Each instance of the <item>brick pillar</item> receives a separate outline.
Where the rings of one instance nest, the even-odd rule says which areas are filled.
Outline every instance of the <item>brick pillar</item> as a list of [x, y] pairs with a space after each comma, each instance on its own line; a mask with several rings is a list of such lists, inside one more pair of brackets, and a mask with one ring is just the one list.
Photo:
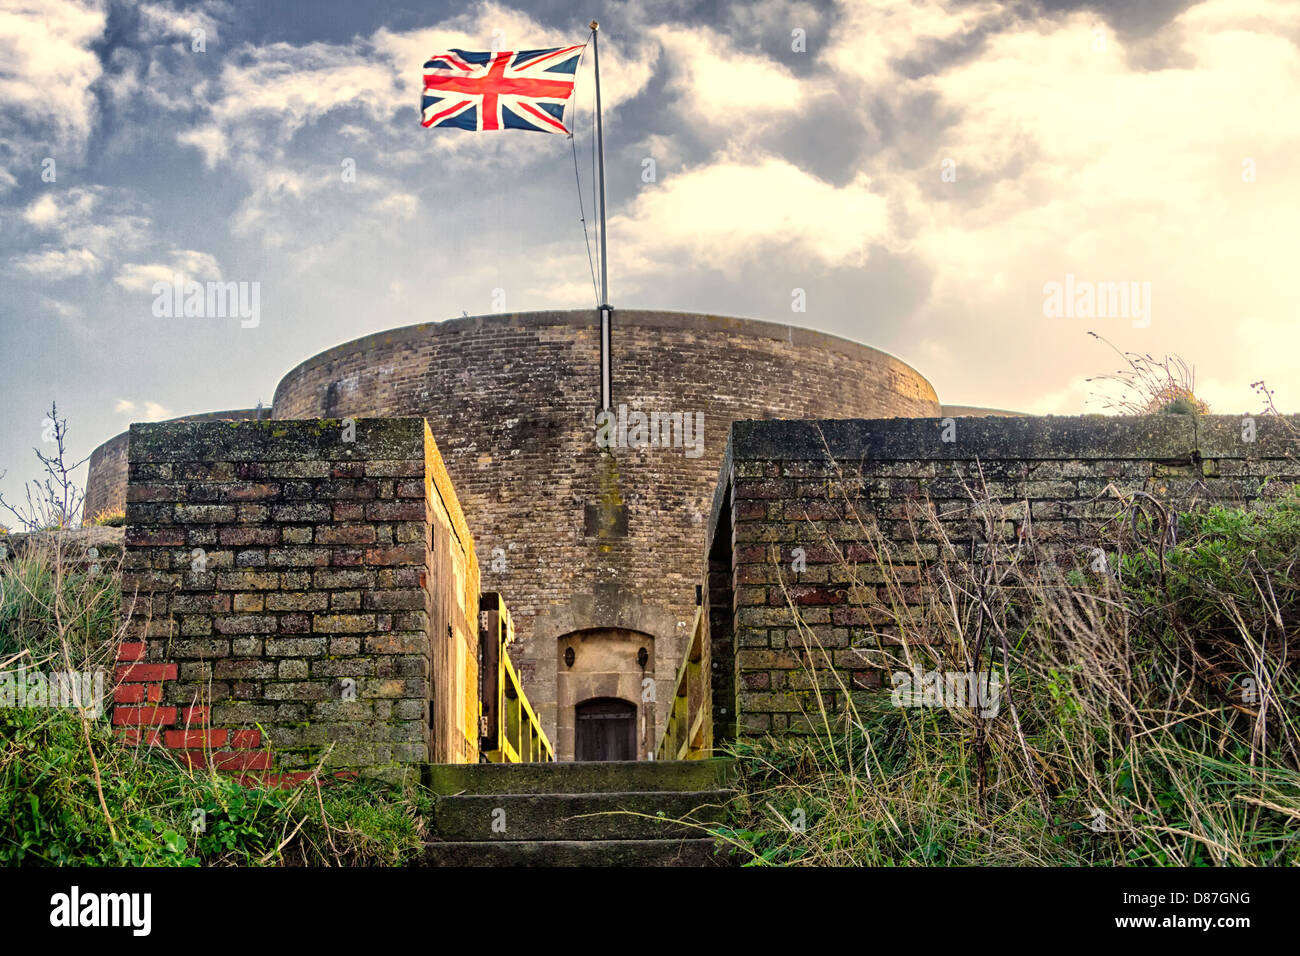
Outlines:
[[192, 764], [213, 766], [283, 783], [300, 781], [323, 756], [327, 773], [404, 777], [430, 756], [431, 649], [426, 586], [430, 571], [428, 433], [423, 419], [185, 423], [133, 425], [130, 433], [123, 599], [129, 634], [120, 651], [113, 722], [127, 739], [170, 747]]

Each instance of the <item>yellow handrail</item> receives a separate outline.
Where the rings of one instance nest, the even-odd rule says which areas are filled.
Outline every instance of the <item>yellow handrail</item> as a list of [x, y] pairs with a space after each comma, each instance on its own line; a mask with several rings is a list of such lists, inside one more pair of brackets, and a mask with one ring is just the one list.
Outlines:
[[480, 640], [482, 685], [480, 696], [483, 715], [481, 721], [481, 752], [486, 761], [498, 763], [550, 762], [555, 760], [554, 749], [527, 697], [508, 653], [507, 646], [513, 638], [513, 624], [501, 596], [496, 593], [484, 593], [480, 602]]
[[711, 696], [709, 692], [706, 653], [704, 607], [697, 610], [687, 648], [677, 676], [671, 708], [656, 754], [657, 760], [691, 760], [709, 758], [712, 752]]

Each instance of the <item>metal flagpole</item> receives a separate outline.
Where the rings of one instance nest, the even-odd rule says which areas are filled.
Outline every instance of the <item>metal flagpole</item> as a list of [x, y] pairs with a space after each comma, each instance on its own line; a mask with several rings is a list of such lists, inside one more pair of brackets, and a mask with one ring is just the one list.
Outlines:
[[600, 324], [601, 372], [601, 409], [608, 412], [611, 408], [611, 340], [612, 308], [609, 304], [606, 233], [606, 200], [605, 171], [599, 74], [598, 33], [598, 22], [594, 20], [590, 23], [594, 61], [596, 100], [596, 128], [598, 159], [598, 172], [600, 219], [601, 301], [599, 308]]

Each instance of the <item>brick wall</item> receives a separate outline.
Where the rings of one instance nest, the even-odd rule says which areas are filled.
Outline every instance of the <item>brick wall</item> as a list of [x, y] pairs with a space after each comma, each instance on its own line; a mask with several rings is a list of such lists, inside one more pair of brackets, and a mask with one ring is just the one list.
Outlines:
[[519, 633], [511, 655], [549, 736], [560, 743], [557, 691], [561, 637], [572, 631], [611, 628], [641, 631], [654, 637], [655, 679], [671, 687], [695, 610], [695, 586], [702, 579], [708, 511], [729, 425], [743, 419], [936, 414], [935, 392], [919, 373], [886, 353], [830, 335], [774, 323], [684, 313], [619, 310], [614, 314], [614, 400], [645, 411], [701, 412], [704, 416], [704, 454], [694, 459], [679, 448], [618, 449], [602, 455], [594, 445], [600, 350], [595, 312], [584, 310], [459, 319], [381, 332], [327, 351], [287, 373], [274, 394], [275, 417], [421, 415], [429, 419], [475, 533], [485, 586], [504, 595]]
[[[986, 541], [967, 488], [983, 486], [997, 503], [1001, 526], [1013, 538], [1026, 533], [1051, 547], [1086, 548], [1089, 528], [1115, 515], [1119, 504], [1110, 487], [1127, 494], [1143, 490], [1176, 509], [1214, 501], [1252, 505], [1300, 480], [1300, 417], [1154, 416], [1128, 419], [1091, 417], [917, 419], [736, 423], [732, 428], [710, 520], [710, 602], [727, 610], [710, 616], [714, 674], [714, 719], [720, 740], [738, 719], [738, 734], [803, 732], [808, 729], [800, 712], [817, 712], [810, 676], [799, 654], [805, 643], [796, 629], [792, 600], [851, 694], [872, 692], [881, 682], [854, 649], [876, 625], [851, 587], [846, 562], [874, 563], [873, 537], [882, 534], [905, 582], [922, 580], [915, 567], [941, 558], [937, 536], [923, 533], [914, 541], [909, 518], [923, 503], [932, 502], [949, 540], [969, 554]], [[845, 707], [837, 682], [826, 680], [823, 693], [831, 712]], [[805, 570], [793, 571], [794, 548], [804, 548]], [[875, 569], [859, 567], [858, 585]]]
[[462, 717], [430, 732], [431, 707], [461, 714], [476, 707], [476, 680], [453, 650], [476, 633], [478, 574], [471, 539], [429, 430], [421, 419], [356, 420], [353, 433], [339, 420], [236, 422], [133, 425], [130, 436], [123, 590], [129, 640], [121, 646], [114, 723], [125, 736], [176, 749], [192, 762], [298, 780], [323, 757], [328, 771], [402, 776], [429, 758], [476, 760], [476, 738], [465, 739]]
[[[127, 451], [129, 432], [124, 432], [96, 447], [89, 458], [83, 512], [83, 518], [92, 518], [102, 512], [125, 508], [128, 473]], [[270, 408], [212, 412], [180, 417], [170, 421], [246, 420], [270, 417]]]
[[124, 432], [98, 446], [91, 454], [88, 464], [86, 492], [83, 504], [83, 520], [95, 517], [102, 512], [124, 508], [127, 479], [127, 455], [128, 433]]

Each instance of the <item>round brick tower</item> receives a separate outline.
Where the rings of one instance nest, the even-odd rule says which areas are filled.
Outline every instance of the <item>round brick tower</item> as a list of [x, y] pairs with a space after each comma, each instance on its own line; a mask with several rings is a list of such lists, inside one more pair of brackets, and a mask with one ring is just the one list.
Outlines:
[[[834, 336], [777, 323], [690, 313], [620, 310], [613, 317], [613, 403], [625, 411], [606, 433], [613, 447], [598, 448], [599, 339], [594, 309], [475, 317], [398, 328], [341, 344], [298, 365], [278, 384], [271, 414], [276, 419], [405, 416], [427, 417], [475, 539], [484, 590], [501, 592], [513, 617], [518, 638], [510, 653], [561, 760], [583, 755], [582, 714], [597, 718], [584, 726], [609, 729], [634, 702], [635, 755], [644, 758], [662, 730], [666, 707], [644, 698], [647, 677], [670, 694], [706, 571], [705, 529], [730, 424], [741, 419], [942, 416], [934, 390], [918, 372], [886, 353]], [[92, 456], [87, 482], [87, 515], [125, 501], [125, 433], [104, 443]], [[256, 417], [258, 410], [192, 415], [187, 419]], [[598, 749], [620, 741], [588, 739]]]
[[[276, 387], [274, 418], [422, 416], [428, 419], [476, 541], [484, 591], [502, 592], [516, 624], [517, 640], [510, 653], [561, 760], [583, 755], [582, 726], [574, 727], [577, 705], [596, 700], [642, 701], [647, 676], [670, 694], [705, 571], [704, 530], [730, 424], [744, 419], [937, 416], [940, 408], [934, 390], [918, 372], [888, 354], [841, 338], [781, 324], [699, 314], [629, 310], [614, 313], [612, 401], [626, 412], [607, 434], [613, 447], [598, 448], [599, 340], [594, 310], [475, 317], [400, 328], [339, 345], [298, 365]], [[637, 756], [661, 731], [666, 707], [641, 704]], [[636, 446], [637, 411], [658, 424], [649, 442]]]

